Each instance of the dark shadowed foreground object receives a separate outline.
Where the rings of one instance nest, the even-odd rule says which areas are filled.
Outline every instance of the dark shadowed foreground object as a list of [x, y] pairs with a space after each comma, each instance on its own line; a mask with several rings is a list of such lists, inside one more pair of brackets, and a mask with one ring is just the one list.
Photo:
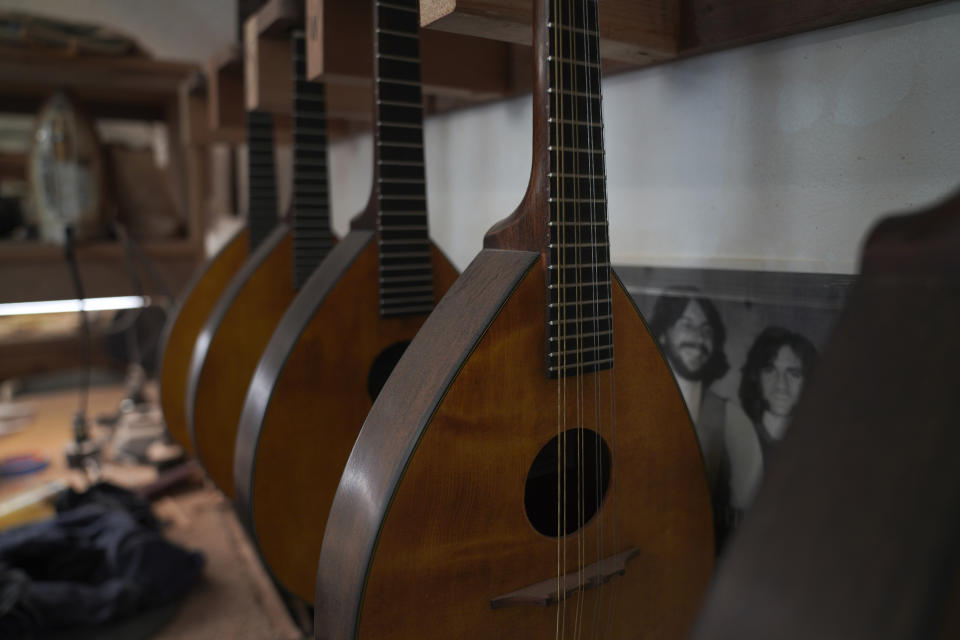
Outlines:
[[960, 475], [958, 469], [960, 398], [957, 387], [960, 346], [956, 325], [960, 314], [960, 195], [928, 211], [885, 219], [868, 238], [862, 257], [862, 276], [800, 404], [794, 422], [751, 512], [733, 541], [716, 577], [694, 635], [697, 639], [804, 638], [943, 638], [960, 636], [960, 582]]

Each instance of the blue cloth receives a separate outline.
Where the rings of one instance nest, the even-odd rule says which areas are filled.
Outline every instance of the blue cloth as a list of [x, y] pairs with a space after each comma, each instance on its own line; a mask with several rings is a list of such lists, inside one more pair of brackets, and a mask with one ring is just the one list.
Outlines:
[[[50, 520], [20, 527], [0, 534], [0, 638], [28, 637], [42, 631], [105, 623], [178, 598], [200, 577], [204, 562], [202, 554], [186, 550], [165, 540], [146, 503], [121, 489], [107, 485], [97, 497], [97, 487], [84, 494], [74, 494], [69, 508]], [[105, 492], [110, 499], [102, 500]]]

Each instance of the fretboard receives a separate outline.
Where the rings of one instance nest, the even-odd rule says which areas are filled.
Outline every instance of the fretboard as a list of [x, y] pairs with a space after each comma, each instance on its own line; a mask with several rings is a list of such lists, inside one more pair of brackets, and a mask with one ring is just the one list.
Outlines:
[[247, 111], [247, 140], [248, 150], [247, 155], [248, 177], [248, 223], [250, 248], [251, 252], [262, 242], [277, 224], [277, 199], [274, 160], [274, 144], [273, 119], [271, 114], [259, 111]]
[[295, 33], [293, 39], [294, 91], [293, 207], [294, 285], [299, 289], [332, 248], [333, 240], [330, 224], [328, 193], [327, 150], [327, 135], [324, 84], [306, 81], [306, 47], [303, 33]]
[[547, 94], [549, 141], [550, 226], [548, 260], [548, 320], [547, 369], [550, 376], [577, 374], [611, 368], [613, 361], [613, 337], [610, 260], [607, 219], [596, 0], [557, 0], [550, 3], [547, 33], [549, 45]]
[[378, 228], [379, 232], [380, 298], [381, 314], [385, 316], [428, 313], [433, 308], [434, 294], [430, 245], [427, 224], [423, 139], [423, 121], [419, 43], [419, 0], [375, 0], [374, 5], [375, 99], [376, 186], [379, 205]]

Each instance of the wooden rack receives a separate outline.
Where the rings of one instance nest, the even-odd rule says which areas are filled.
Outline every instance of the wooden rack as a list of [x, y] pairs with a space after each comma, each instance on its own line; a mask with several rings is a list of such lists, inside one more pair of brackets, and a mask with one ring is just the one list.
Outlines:
[[[182, 141], [181, 85], [197, 70], [193, 65], [160, 61], [141, 57], [77, 56], [31, 48], [0, 47], [0, 103], [4, 112], [35, 114], [55, 89], [67, 90], [88, 117], [162, 122], [166, 123], [171, 175], [185, 208], [187, 233], [185, 238], [144, 243], [143, 251], [153, 260], [172, 288], [179, 289], [203, 256], [202, 216], [198, 199], [190, 196], [199, 184]], [[38, 242], [0, 242], [0, 272], [16, 276], [0, 278], [0, 302], [71, 298], [75, 296], [66, 267], [62, 248]], [[126, 249], [116, 241], [100, 241], [79, 247], [78, 254], [87, 294], [91, 296], [125, 295], [131, 293], [131, 281], [126, 269]], [[3, 162], [5, 175], [25, 177], [25, 159], [8, 155]], [[161, 292], [147, 281], [148, 293]]]

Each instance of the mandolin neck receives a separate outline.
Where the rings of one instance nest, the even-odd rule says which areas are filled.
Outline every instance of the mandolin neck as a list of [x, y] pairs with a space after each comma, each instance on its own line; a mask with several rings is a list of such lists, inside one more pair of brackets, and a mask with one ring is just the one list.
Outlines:
[[374, 189], [377, 200], [381, 315], [388, 316], [428, 313], [433, 308], [434, 300], [431, 254], [427, 223], [423, 138], [423, 119], [419, 41], [419, 0], [374, 0], [374, 46], [375, 180]]
[[251, 254], [269, 234], [277, 224], [277, 199], [274, 157], [274, 145], [273, 118], [270, 113], [261, 111], [247, 111], [247, 150], [248, 222], [250, 250]]
[[293, 252], [294, 286], [299, 289], [331, 250], [333, 242], [329, 214], [327, 158], [327, 134], [324, 84], [306, 80], [306, 49], [303, 32], [296, 32], [293, 38], [294, 115], [293, 148]]
[[548, 294], [547, 353], [547, 371], [550, 376], [576, 374], [611, 368], [613, 355], [611, 281], [606, 199], [599, 46], [596, 0], [545, 0], [546, 25], [539, 25], [546, 39], [546, 71], [539, 76], [541, 97], [546, 106], [546, 179], [549, 240], [546, 253]]

